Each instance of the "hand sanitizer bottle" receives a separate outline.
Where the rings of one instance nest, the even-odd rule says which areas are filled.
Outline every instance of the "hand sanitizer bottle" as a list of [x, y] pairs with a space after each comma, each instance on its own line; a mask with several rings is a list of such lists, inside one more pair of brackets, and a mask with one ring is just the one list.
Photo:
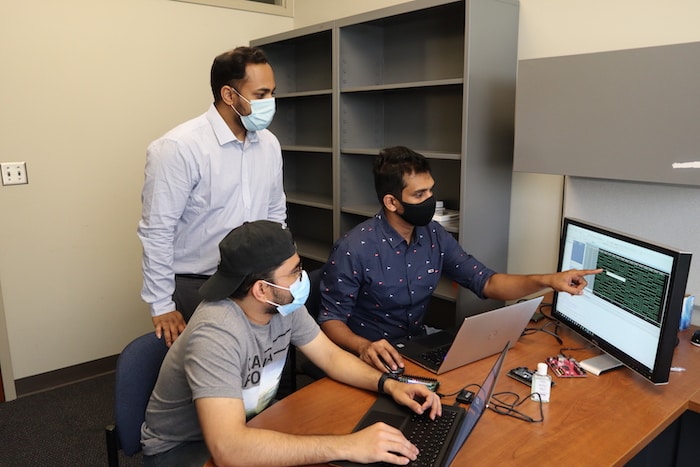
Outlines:
[[[531, 399], [534, 401], [540, 401], [544, 403], [549, 402], [550, 398], [551, 383], [552, 379], [547, 373], [547, 363], [538, 363], [536, 372], [532, 375], [531, 392]], [[533, 393], [538, 393], [539, 395], [535, 394]]]

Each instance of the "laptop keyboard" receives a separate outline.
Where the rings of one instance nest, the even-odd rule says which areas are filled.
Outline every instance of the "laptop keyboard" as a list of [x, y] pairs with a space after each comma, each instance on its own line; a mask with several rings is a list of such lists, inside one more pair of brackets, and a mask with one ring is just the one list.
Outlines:
[[415, 414], [410, 421], [402, 430], [408, 440], [412, 442], [419, 450], [419, 454], [416, 460], [406, 465], [414, 467], [431, 467], [437, 465], [441, 449], [446, 447], [449, 432], [457, 417], [458, 412], [449, 410], [444, 410], [442, 416], [432, 420], [426, 415], [419, 415]]
[[440, 366], [444, 360], [446, 355], [450, 348], [452, 344], [448, 344], [425, 352], [420, 355], [421, 358], [435, 365], [436, 368]]

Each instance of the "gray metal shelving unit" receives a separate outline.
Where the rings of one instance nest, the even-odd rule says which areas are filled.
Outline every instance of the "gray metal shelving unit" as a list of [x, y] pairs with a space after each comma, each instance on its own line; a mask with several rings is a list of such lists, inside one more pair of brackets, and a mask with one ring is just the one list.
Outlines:
[[[517, 47], [518, 1], [484, 0], [452, 1], [418, 0], [252, 41], [266, 51], [274, 68], [277, 85], [278, 111], [271, 128], [282, 144], [285, 167], [285, 187], [288, 197], [288, 221], [304, 257], [323, 262], [337, 237], [378, 211], [371, 172], [372, 157], [386, 146], [406, 145], [430, 158], [436, 185], [436, 197], [444, 201], [446, 208], [460, 210], [460, 221], [446, 227], [468, 251], [496, 270], [506, 271], [509, 219]], [[436, 293], [435, 307], [456, 309], [458, 318], [496, 307], [499, 303], [479, 300], [445, 280]], [[442, 325], [454, 325], [454, 311], [447, 322], [436, 322]]]

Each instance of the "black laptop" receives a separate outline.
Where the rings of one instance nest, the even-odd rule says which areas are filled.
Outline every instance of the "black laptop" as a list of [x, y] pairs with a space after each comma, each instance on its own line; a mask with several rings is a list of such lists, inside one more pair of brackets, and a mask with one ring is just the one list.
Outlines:
[[[389, 396], [379, 396], [352, 432], [358, 431], [380, 421], [384, 422], [401, 430], [406, 438], [416, 445], [420, 451], [417, 460], [407, 465], [417, 467], [446, 467], [451, 465], [454, 459], [488, 406], [510, 343], [506, 343], [500, 354], [476, 395], [468, 410], [459, 406], [443, 405], [443, 415], [434, 421], [429, 419], [428, 414], [421, 416], [416, 414], [406, 407], [398, 405]], [[340, 460], [331, 464], [343, 467], [354, 467], [368, 464], [358, 464]], [[370, 464], [377, 466], [389, 465], [382, 463]]]

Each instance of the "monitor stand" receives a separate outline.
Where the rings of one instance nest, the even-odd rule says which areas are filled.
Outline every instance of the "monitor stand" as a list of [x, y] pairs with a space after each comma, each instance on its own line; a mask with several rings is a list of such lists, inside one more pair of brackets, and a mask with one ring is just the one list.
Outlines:
[[614, 369], [623, 365], [619, 360], [618, 360], [606, 353], [599, 355], [599, 356], [583, 360], [579, 362], [579, 365], [588, 372], [597, 376], [604, 372]]

